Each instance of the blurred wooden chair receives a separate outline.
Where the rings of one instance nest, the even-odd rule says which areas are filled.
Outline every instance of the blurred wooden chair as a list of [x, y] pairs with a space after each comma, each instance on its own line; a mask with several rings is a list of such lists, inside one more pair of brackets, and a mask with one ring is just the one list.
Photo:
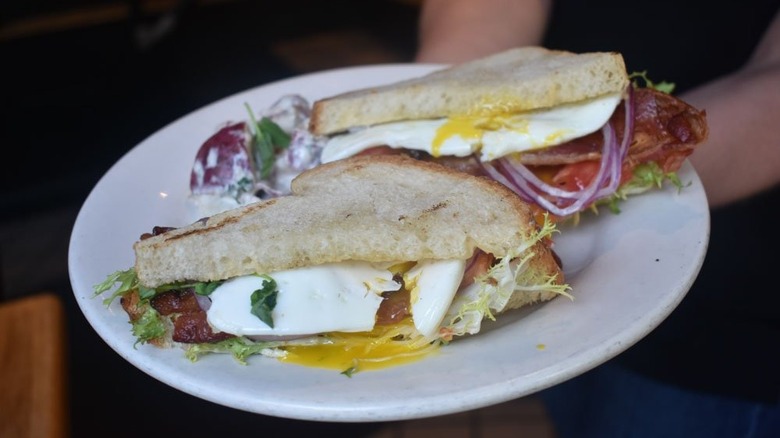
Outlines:
[[66, 332], [64, 308], [59, 296], [49, 293], [41, 293], [0, 302], [0, 438], [51, 437], [67, 437], [69, 429], [67, 411]]

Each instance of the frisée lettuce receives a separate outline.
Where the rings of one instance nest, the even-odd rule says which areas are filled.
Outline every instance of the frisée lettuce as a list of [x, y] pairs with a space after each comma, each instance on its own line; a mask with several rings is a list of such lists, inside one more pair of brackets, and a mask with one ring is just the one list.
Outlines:
[[518, 293], [535, 294], [546, 291], [573, 298], [568, 292], [572, 288], [567, 284], [556, 283], [556, 277], [547, 275], [531, 268], [528, 263], [534, 255], [533, 248], [539, 241], [550, 237], [556, 230], [554, 224], [546, 214], [541, 228], [521, 245], [500, 260], [483, 275], [476, 278], [474, 283], [460, 292], [453, 302], [445, 318], [445, 322], [440, 332], [445, 340], [450, 340], [452, 337], [479, 333], [483, 319], [495, 320], [494, 312], [498, 313], [504, 310], [513, 294]]

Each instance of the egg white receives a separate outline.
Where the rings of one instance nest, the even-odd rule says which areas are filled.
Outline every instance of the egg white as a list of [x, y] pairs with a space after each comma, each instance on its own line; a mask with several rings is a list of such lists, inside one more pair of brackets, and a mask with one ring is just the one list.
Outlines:
[[373, 329], [377, 310], [382, 300], [381, 293], [399, 289], [401, 285], [392, 280], [393, 274], [386, 269], [379, 269], [367, 263], [355, 262], [347, 262], [307, 267], [276, 272], [269, 275], [277, 282], [278, 292], [275, 307], [272, 312], [273, 328], [251, 313], [251, 296], [254, 291], [262, 288], [265, 280], [262, 276], [251, 275], [234, 278], [220, 285], [210, 296], [212, 303], [207, 312], [207, 321], [217, 330], [236, 335], [304, 335], [334, 331], [364, 331]]
[[[240, 336], [276, 336], [307, 335], [330, 332], [360, 332], [373, 330], [383, 292], [400, 290], [401, 285], [393, 280], [393, 274], [390, 270], [367, 263], [355, 261], [320, 265], [276, 272], [269, 275], [277, 284], [276, 305], [272, 312], [273, 328], [251, 313], [251, 294], [264, 286], [265, 278], [257, 275], [241, 276], [225, 282], [211, 293], [211, 305], [207, 311], [207, 321], [216, 330]], [[435, 338], [440, 324], [451, 304], [462, 279], [466, 262], [462, 260], [420, 261], [403, 276], [411, 292], [412, 319], [417, 330], [427, 337]]]
[[418, 331], [428, 338], [436, 338], [439, 327], [453, 300], [462, 280], [466, 265], [466, 260], [439, 260], [433, 261], [429, 260], [420, 262], [407, 272], [404, 276], [405, 287], [410, 288], [412, 316], [415, 325]]
[[523, 113], [467, 117], [448, 119], [402, 121], [358, 128], [344, 134], [334, 136], [329, 139], [322, 152], [321, 159], [323, 163], [350, 157], [370, 148], [385, 145], [390, 147], [424, 151], [434, 156], [466, 156], [479, 152], [481, 161], [489, 161], [513, 153], [533, 150], [561, 144], [596, 131], [608, 121], [622, 98], [622, 94], [616, 93], [583, 102]]

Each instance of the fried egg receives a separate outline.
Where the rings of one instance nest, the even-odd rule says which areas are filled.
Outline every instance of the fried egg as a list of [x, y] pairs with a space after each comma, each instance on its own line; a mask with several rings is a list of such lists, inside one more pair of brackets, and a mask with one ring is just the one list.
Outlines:
[[383, 145], [392, 147], [423, 151], [435, 157], [446, 155], [460, 157], [478, 153], [482, 161], [489, 161], [512, 153], [530, 151], [560, 144], [596, 131], [608, 121], [622, 98], [622, 94], [616, 93], [583, 102], [523, 113], [502, 113], [490, 115], [468, 115], [432, 120], [416, 120], [395, 122], [354, 129], [344, 134], [333, 136], [324, 147], [321, 158], [323, 163], [350, 157], [370, 148]]
[[[211, 304], [207, 312], [207, 320], [214, 329], [239, 336], [277, 336], [306, 335], [331, 332], [366, 332], [374, 329], [377, 311], [383, 299], [382, 292], [400, 290], [401, 284], [393, 280], [394, 273], [388, 268], [376, 266], [366, 262], [349, 261], [292, 269], [268, 274], [277, 284], [276, 304], [271, 313], [273, 328], [251, 312], [251, 295], [255, 291], [263, 288], [266, 278], [258, 275], [242, 276], [226, 281], [210, 294]], [[427, 337], [434, 338], [441, 322], [450, 306], [463, 276], [466, 262], [462, 260], [420, 261], [403, 276], [411, 293], [412, 319], [417, 330]]]
[[242, 276], [227, 281], [215, 289], [210, 296], [212, 302], [207, 312], [207, 320], [217, 330], [236, 335], [266, 336], [306, 335], [334, 331], [354, 332], [372, 330], [376, 313], [383, 299], [380, 293], [399, 289], [401, 285], [393, 280], [393, 274], [388, 270], [375, 267], [368, 263], [355, 262], [318, 265], [270, 273], [278, 288], [275, 306], [272, 311], [273, 328], [251, 313], [251, 296], [254, 291], [262, 289], [265, 279], [257, 275]]

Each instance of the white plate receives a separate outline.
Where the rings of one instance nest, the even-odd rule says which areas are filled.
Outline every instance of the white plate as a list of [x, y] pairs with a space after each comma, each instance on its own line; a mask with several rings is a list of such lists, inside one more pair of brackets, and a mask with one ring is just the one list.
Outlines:
[[267, 107], [285, 93], [299, 93], [312, 100], [350, 89], [394, 81], [423, 74], [435, 67], [418, 65], [386, 65], [335, 70], [288, 79], [231, 96], [181, 118], [149, 137], [119, 160], [97, 184], [82, 207], [72, 232], [69, 254], [70, 277], [77, 302], [93, 328], [121, 356], [151, 376], [186, 393], [230, 407], [268, 415], [307, 420], [360, 422], [407, 419], [448, 414], [487, 406], [536, 392], [582, 373], [610, 359], [645, 336], [671, 312], [689, 289], [703, 262], [709, 235], [709, 215], [705, 193], [692, 167], [686, 163], [679, 176], [691, 184], [680, 193], [673, 189], [647, 193], [624, 202], [619, 216], [605, 210], [599, 217], [588, 216], [578, 227], [562, 229], [555, 240], [576, 299], [572, 301], [561, 297], [545, 304], [509, 314], [474, 337], [459, 340], [441, 349], [441, 354], [416, 363], [380, 371], [363, 372], [348, 378], [337, 372], [289, 365], [265, 357], [253, 357], [244, 367], [227, 355], [209, 355], [191, 364], [179, 349], [162, 350], [145, 344], [135, 348], [127, 317], [117, 302], [107, 309], [100, 298], [93, 298], [93, 286], [103, 281], [108, 274], [133, 265], [132, 242], [156, 225], [181, 226], [184, 222], [190, 168], [199, 145], [227, 121], [245, 119], [244, 101], [256, 109]]

